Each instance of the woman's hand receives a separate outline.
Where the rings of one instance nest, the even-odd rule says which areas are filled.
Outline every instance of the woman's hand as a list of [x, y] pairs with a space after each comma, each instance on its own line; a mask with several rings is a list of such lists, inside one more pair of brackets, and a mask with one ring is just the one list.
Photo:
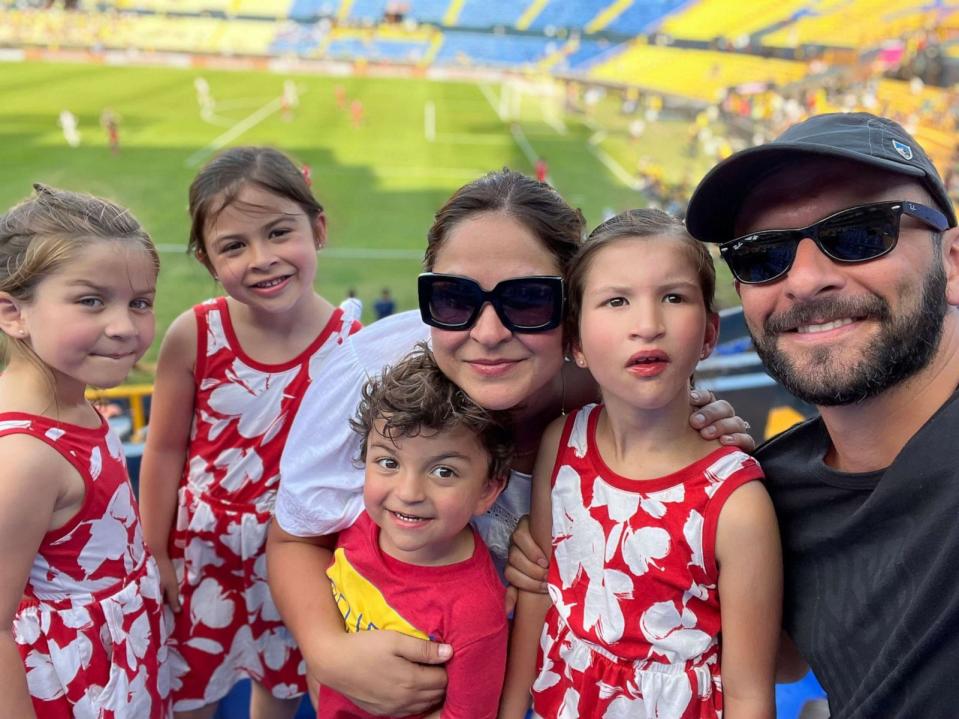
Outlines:
[[325, 661], [320, 682], [347, 696], [360, 708], [374, 715], [402, 716], [423, 713], [443, 702], [447, 680], [445, 668], [441, 666], [430, 666], [445, 663], [453, 655], [450, 645], [427, 641], [389, 631], [363, 631], [342, 635], [335, 645], [328, 644], [333, 655], [345, 661]]
[[[547, 590], [546, 585], [548, 562], [544, 553], [533, 539], [530, 529], [528, 517], [524, 516], [519, 521], [512, 535], [508, 558], [508, 563], [504, 573], [506, 579], [512, 587], [531, 592], [545, 594]], [[515, 604], [515, 595], [512, 600]]]
[[724, 400], [718, 400], [710, 390], [692, 389], [689, 394], [694, 410], [690, 418], [690, 425], [699, 431], [706, 440], [718, 440], [725, 445], [737, 447], [746, 452], [755, 450], [756, 442], [748, 432], [750, 424], [735, 414], [732, 404]]

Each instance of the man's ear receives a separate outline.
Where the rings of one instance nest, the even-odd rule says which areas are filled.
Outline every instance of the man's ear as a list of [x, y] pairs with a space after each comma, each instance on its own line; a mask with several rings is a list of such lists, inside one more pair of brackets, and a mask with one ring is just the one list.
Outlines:
[[508, 477], [505, 476], [487, 478], [482, 492], [477, 501], [473, 513], [476, 517], [484, 514], [489, 510], [506, 487]]
[[941, 243], [943, 265], [947, 280], [946, 291], [946, 298], [949, 305], [955, 307], [959, 307], [959, 228], [952, 228], [943, 233]]
[[28, 331], [22, 309], [22, 303], [7, 292], [0, 292], [0, 331], [13, 338], [18, 339], [25, 339], [28, 335]]

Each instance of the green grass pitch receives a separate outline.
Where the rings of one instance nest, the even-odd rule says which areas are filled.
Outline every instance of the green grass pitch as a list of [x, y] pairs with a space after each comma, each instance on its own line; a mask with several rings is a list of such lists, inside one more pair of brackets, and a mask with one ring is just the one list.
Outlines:
[[[433, 214], [456, 188], [487, 171], [505, 166], [533, 174], [532, 158], [540, 154], [548, 160], [552, 182], [595, 226], [607, 209], [618, 211], [644, 203], [610, 167], [610, 160], [630, 174], [641, 154], [661, 162], [672, 177], [701, 176], [709, 162], [686, 157], [687, 124], [667, 121], [650, 126], [639, 145], [629, 142], [616, 100], [612, 96], [595, 108], [590, 118], [552, 115], [540, 99], [525, 96], [512, 117], [501, 119], [500, 85], [370, 77], [340, 78], [306, 75], [84, 64], [0, 63], [0, 207], [6, 208], [31, 193], [31, 183], [38, 182], [105, 195], [132, 209], [162, 249], [157, 311], [159, 337], [177, 313], [220, 291], [204, 269], [184, 252], [188, 229], [186, 190], [197, 169], [221, 146], [261, 143], [277, 147], [312, 167], [315, 194], [328, 210], [329, 244], [320, 256], [317, 286], [322, 295], [337, 303], [351, 287], [366, 305], [366, 320], [382, 287], [390, 286], [400, 310], [415, 307], [415, 279]], [[119, 116], [121, 152], [111, 155], [99, 117], [106, 107]], [[354, 128], [349, 111], [336, 107], [335, 86], [340, 85], [364, 106], [363, 125]], [[212, 117], [201, 118], [193, 80], [200, 74], [207, 80], [217, 107]], [[80, 147], [69, 148], [57, 121], [62, 109], [73, 111], [79, 121]], [[288, 76], [299, 88], [300, 104], [292, 117], [284, 117], [277, 99]], [[734, 303], [727, 276], [721, 273], [721, 305]], [[145, 359], [147, 369], [156, 356], [157, 341]]]

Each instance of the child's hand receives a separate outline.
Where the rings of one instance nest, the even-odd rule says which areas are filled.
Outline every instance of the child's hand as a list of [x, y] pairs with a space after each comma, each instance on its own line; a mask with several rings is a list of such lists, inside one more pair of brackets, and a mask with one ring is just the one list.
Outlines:
[[178, 583], [175, 570], [171, 559], [165, 554], [161, 556], [155, 554], [154, 557], [157, 563], [159, 571], [161, 587], [166, 601], [170, 607], [175, 612], [179, 612], [181, 607], [179, 598]]

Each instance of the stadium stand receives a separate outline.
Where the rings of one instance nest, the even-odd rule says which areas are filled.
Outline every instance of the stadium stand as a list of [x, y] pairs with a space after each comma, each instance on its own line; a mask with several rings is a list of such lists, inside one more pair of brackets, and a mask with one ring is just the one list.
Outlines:
[[581, 39], [571, 47], [567, 45], [567, 52], [548, 68], [558, 72], [564, 72], [575, 73], [587, 71], [595, 63], [609, 59], [615, 54], [625, 49], [625, 45], [604, 40]]
[[[871, 109], [895, 116], [927, 142], [940, 168], [952, 163], [957, 98], [945, 90], [883, 77], [886, 70], [899, 68], [901, 78], [932, 56], [940, 78], [959, 77], [959, 46], [948, 33], [959, 30], [959, 7], [942, 3], [922, 5], [919, 0], [762, 0], [742, 5], [719, 0], [659, 0], [654, 3], [622, 0], [327, 0], [84, 0], [79, 12], [22, 9], [12, 0], [0, 0], [0, 45], [15, 47], [142, 51], [400, 64], [422, 68], [484, 68], [545, 74], [617, 87], [632, 87], [685, 99], [701, 108], [733, 93], [731, 115], [772, 126], [797, 120], [804, 111]], [[812, 42], [843, 48], [857, 43], [857, 50], [817, 60], [804, 47]], [[872, 89], [866, 94], [851, 86], [865, 83]], [[938, 23], [932, 33], [921, 29], [934, 20]], [[796, 60], [763, 57], [773, 52]]]
[[335, 13], [339, 5], [339, 0], [293, 0], [292, 6], [289, 10], [289, 16], [294, 19], [301, 20], [308, 20], [320, 17], [332, 17]]
[[409, 0], [409, 10], [406, 14], [421, 23], [429, 23], [437, 25], [456, 25], [457, 9], [462, 6], [462, 0], [426, 0]]
[[277, 29], [268, 50], [271, 55], [291, 55], [303, 57], [315, 57], [318, 53], [318, 49], [327, 41], [328, 33], [326, 28], [317, 24], [305, 24], [294, 22], [284, 24]]
[[665, 19], [658, 30], [673, 37], [699, 41], [707, 41], [717, 38], [736, 40], [747, 37], [762, 30], [770, 28], [795, 16], [810, 5], [810, 0], [754, 0], [748, 3], [730, 3], [723, 0], [700, 0], [686, 5]]
[[460, 27], [477, 29], [501, 26], [506, 27], [515, 27], [522, 16], [524, 5], [513, 0], [465, 0], [457, 18], [456, 25]]
[[339, 19], [345, 21], [366, 23], [371, 24], [379, 22], [383, 19], [387, 4], [386, 0], [343, 0], [337, 15]]
[[764, 58], [751, 55], [648, 45], [642, 39], [631, 43], [628, 48], [609, 59], [594, 65], [587, 74], [590, 79], [619, 84], [631, 84], [666, 94], [687, 97], [710, 103], [716, 102], [726, 88], [749, 84], [771, 84], [782, 86], [799, 80], [807, 74], [807, 64], [802, 62]]
[[587, 24], [610, 4], [610, 0], [586, 0], [582, 2], [565, 2], [561, 0], [549, 0], [527, 27], [532, 30], [543, 30], [549, 28], [585, 28]]
[[683, 5], [682, 0], [661, 0], [657, 3], [639, 2], [634, 2], [617, 14], [610, 17], [607, 24], [602, 26], [598, 23], [606, 18], [597, 17], [592, 25], [586, 27], [587, 32], [594, 32], [602, 30], [612, 33], [631, 36], [647, 31], [659, 23], [663, 17], [679, 8]]
[[423, 62], [428, 55], [434, 34], [427, 30], [408, 32], [386, 26], [367, 31], [347, 29], [334, 29], [329, 35], [328, 43], [317, 55], [338, 59], [352, 60], [363, 59], [372, 61], [406, 63], [414, 64]]
[[458, 31], [445, 33], [443, 43], [433, 62], [438, 65], [472, 65], [476, 64], [505, 67], [531, 67], [557, 49], [558, 43], [554, 40], [541, 36], [509, 35]]
[[915, 0], [827, 0], [816, 5], [810, 4], [808, 10], [799, 12], [793, 20], [777, 30], [763, 36], [763, 43], [769, 46], [793, 48], [808, 45], [855, 48], [863, 49], [874, 46], [884, 40], [897, 37], [909, 32], [932, 26], [941, 19], [956, 12], [957, 7]]

